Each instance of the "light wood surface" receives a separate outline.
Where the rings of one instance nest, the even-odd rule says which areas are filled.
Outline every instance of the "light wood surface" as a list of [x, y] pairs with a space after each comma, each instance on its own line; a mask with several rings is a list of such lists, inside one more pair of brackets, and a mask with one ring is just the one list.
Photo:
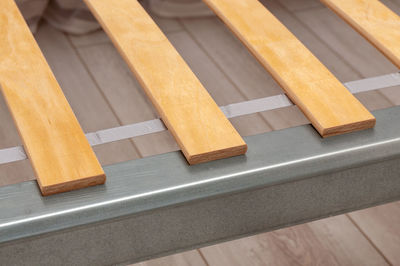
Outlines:
[[373, 127], [375, 123], [375, 119], [367, 110], [329, 71], [304, 45], [257, 0], [234, 0], [230, 1], [224, 0], [204, 0], [227, 25], [237, 35], [284, 89], [289, 96], [310, 120], [313, 125], [323, 137], [335, 135]]
[[368, 241], [349, 220], [345, 215], [342, 215], [326, 219], [258, 235], [213, 246], [202, 248], [201, 251], [210, 266], [253, 265], [277, 265], [281, 266], [302, 265], [352, 265], [356, 266], [361, 265], [388, 265], [385, 261]]
[[398, 67], [400, 67], [400, 17], [378, 0], [320, 0], [324, 3], [348, 23], [368, 40], [384, 54], [390, 60]]
[[104, 183], [105, 175], [80, 126], [58, 84], [13, 0], [5, 0], [0, 2], [0, 80], [2, 91], [23, 141], [27, 153], [30, 159], [37, 177], [38, 182], [43, 195], [47, 195]]
[[351, 213], [349, 215], [361, 230], [377, 247], [392, 265], [400, 265], [400, 255], [399, 251], [400, 245], [400, 202], [393, 203]]
[[[68, 42], [64, 35], [43, 22], [36, 37], [40, 46], [56, 76], [83, 129], [89, 131], [150, 119], [156, 116], [155, 111], [130, 73], [128, 68], [102, 32], [81, 36], [67, 36], [74, 42]], [[162, 30], [166, 29], [166, 35], [219, 105], [227, 104], [282, 93], [280, 89], [240, 42], [216, 18], [156, 20]], [[365, 243], [366, 238], [358, 237], [352, 225], [334, 217], [320, 221], [265, 234], [207, 248], [207, 253], [200, 251], [205, 265], [220, 265], [226, 262], [230, 265], [265, 265], [271, 261], [286, 262], [303, 261], [312, 256], [314, 261], [311, 265], [323, 262], [339, 262], [343, 265], [367, 265], [372, 262], [381, 262], [374, 251], [370, 250]], [[316, 8], [313, 2], [320, 4], [318, 0], [263, 0], [266, 6], [343, 82], [394, 72], [396, 68], [363, 39], [334, 14], [325, 8]], [[394, 266], [399, 264], [396, 240], [399, 235], [397, 217], [400, 213], [393, 203], [380, 207], [365, 210], [356, 222], [377, 251], [387, 257]], [[132, 139], [140, 154], [136, 154], [129, 141], [98, 146], [94, 149], [101, 162], [106, 164], [178, 149], [175, 142], [169, 133], [164, 135], [154, 134]], [[241, 117], [230, 120], [241, 134], [255, 134], [303, 123], [294, 115], [302, 113], [285, 108], [265, 113], [250, 118]], [[146, 262], [140, 265], [203, 265], [196, 250]], [[11, 131], [12, 123], [11, 118], [6, 118], [4, 104], [0, 101], [0, 148], [11, 147], [18, 144], [18, 137]], [[19, 162], [0, 166], [0, 185], [25, 181], [30, 175], [22, 171]], [[355, 95], [368, 107], [381, 108], [388, 104], [379, 92]], [[169, 31], [169, 24], [182, 25], [184, 29]], [[291, 8], [297, 2], [296, 13], [290, 12], [281, 5], [286, 4]], [[400, 97], [388, 93], [391, 101], [400, 102]], [[71, 45], [77, 43], [78, 59]], [[310, 235], [310, 241], [304, 241], [304, 235]], [[328, 226], [339, 230], [323, 229]], [[275, 252], [269, 252], [268, 247], [272, 247]], [[389, 231], [392, 238], [386, 238]], [[390, 88], [395, 92], [399, 88]]]
[[[47, 24], [42, 24], [35, 36], [38, 43], [45, 56], [47, 61], [54, 73], [84, 132], [93, 132], [122, 125], [109, 102], [97, 88], [96, 80], [93, 80], [85, 65], [82, 63], [79, 55], [68, 39], [62, 32], [58, 31]], [[101, 165], [108, 165], [139, 158], [139, 156], [136, 146], [128, 140], [121, 141], [104, 144], [92, 147]]]
[[166, 125], [176, 139], [189, 163], [194, 164], [244, 154], [247, 149], [247, 145], [230, 123], [190, 69], [151, 18], [137, 1], [123, 0], [116, 2], [108, 0], [85, 0], [123, 56], [145, 90]]
[[[396, 72], [397, 69], [389, 60], [342, 20], [327, 8], [319, 8], [317, 9], [307, 10], [295, 13], [295, 14], [306, 27], [324, 43], [325, 47], [335, 52], [350, 68], [349, 73], [356, 74], [356, 78], [352, 78], [352, 80], [377, 76]], [[392, 106], [392, 101], [400, 98], [400, 93], [399, 86], [376, 91], [371, 91], [355, 95], [368, 108], [386, 108]], [[343, 77], [344, 81], [351, 81], [347, 78]]]

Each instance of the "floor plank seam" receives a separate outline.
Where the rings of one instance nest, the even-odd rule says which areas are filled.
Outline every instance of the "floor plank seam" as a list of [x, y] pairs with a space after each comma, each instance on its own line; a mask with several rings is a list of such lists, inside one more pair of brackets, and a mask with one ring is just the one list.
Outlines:
[[[250, 100], [250, 99], [231, 78], [224, 70], [219, 64], [208, 52], [205, 48], [193, 35], [187, 28], [180, 18], [178, 21], [180, 23], [184, 30], [188, 35], [196, 44], [206, 55], [210, 60], [216, 66], [232, 85], [242, 97], [246, 100]], [[259, 116], [266, 124], [272, 131], [274, 128], [270, 122], [266, 120], [262, 114], [258, 113], [257, 112], [257, 116]], [[266, 72], [265, 73], [266, 75], [270, 75]]]
[[[305, 11], [292, 12], [289, 10], [283, 5], [278, 2], [276, 3], [283, 9], [290, 14], [292, 14], [292, 16], [298, 23], [299, 24], [313, 36], [322, 44], [328, 49], [339, 59], [346, 65], [357, 75], [358, 75], [358, 78], [368, 78], [361, 74], [361, 72], [356, 69], [350, 64], [347, 61], [342, 55], [334, 50], [317, 34], [306, 24], [297, 16], [297, 13], [300, 13]], [[323, 9], [327, 9], [325, 8], [320, 8]]]
[[393, 265], [390, 261], [384, 254], [370, 238], [367, 233], [362, 230], [361, 228], [353, 218], [347, 212], [346, 216], [357, 229], [371, 245], [379, 254], [385, 261], [388, 265], [393, 266]]
[[210, 266], [209, 262], [208, 261], [205, 256], [201, 250], [202, 249], [197, 249], [198, 252], [200, 256], [204, 262], [206, 266]]
[[[73, 46], [76, 47], [77, 49], [90, 47], [95, 46], [107, 44], [112, 42], [108, 41], [110, 40], [105, 40], [103, 41], [95, 42], [87, 44], [77, 45], [79, 46]], [[69, 39], [74, 36], [70, 34], [66, 34], [66, 37]]]

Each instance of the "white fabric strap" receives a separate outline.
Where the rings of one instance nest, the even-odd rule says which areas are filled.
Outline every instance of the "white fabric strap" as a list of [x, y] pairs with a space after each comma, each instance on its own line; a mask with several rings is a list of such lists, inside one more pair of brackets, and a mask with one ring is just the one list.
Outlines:
[[[131, 138], [148, 134], [155, 133], [168, 130], [160, 119], [155, 119], [147, 121], [108, 129], [107, 129], [85, 134], [91, 146], [94, 146]], [[220, 107], [227, 118], [231, 118], [286, 107], [294, 105], [287, 96], [283, 94], [274, 96], [251, 100]], [[363, 92], [396, 86], [400, 85], [400, 72], [386, 75], [345, 83], [344, 85], [348, 88], [350, 92], [355, 93]], [[2, 164], [19, 161], [27, 159], [26, 154], [22, 146], [12, 147], [13, 148], [0, 149], [0, 164]]]

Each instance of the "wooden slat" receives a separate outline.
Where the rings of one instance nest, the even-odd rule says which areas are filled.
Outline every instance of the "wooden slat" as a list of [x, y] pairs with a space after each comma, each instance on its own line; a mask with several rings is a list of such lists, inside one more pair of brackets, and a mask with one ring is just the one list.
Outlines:
[[400, 68], [400, 17], [378, 0], [320, 0], [324, 3], [375, 46], [378, 49], [390, 60], [398, 67]]
[[105, 0], [84, 0], [96, 16], [124, 58], [142, 86], [163, 120], [177, 141], [190, 164], [194, 164], [243, 154], [247, 151], [247, 145], [229, 122], [203, 86], [151, 18], [136, 0], [121, 0], [117, 1]]
[[334, 76], [298, 39], [257, 0], [204, 0], [228, 26], [257, 58], [278, 82], [297, 106], [301, 109], [321, 135], [325, 137], [354, 131], [374, 127], [375, 119], [368, 111]]
[[18, 129], [34, 169], [43, 195], [47, 195], [104, 183], [105, 175], [64, 95], [18, 9], [13, 0], [1, 0], [0, 5], [0, 82], [2, 91]]

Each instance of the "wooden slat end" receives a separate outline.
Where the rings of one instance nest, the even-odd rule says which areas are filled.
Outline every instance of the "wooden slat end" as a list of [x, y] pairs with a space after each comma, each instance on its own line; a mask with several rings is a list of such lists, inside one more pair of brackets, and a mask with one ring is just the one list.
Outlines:
[[374, 127], [376, 123], [376, 119], [372, 115], [372, 118], [357, 122], [353, 123], [346, 124], [329, 128], [325, 128], [321, 130], [318, 130], [320, 134], [323, 138], [349, 133], [358, 131], [372, 128]]
[[212, 161], [236, 156], [243, 155], [247, 152], [248, 146], [247, 148], [247, 144], [244, 143], [244, 144], [229, 148], [215, 151], [198, 154], [194, 155], [190, 155], [186, 156], [187, 160], [190, 165], [193, 165]]
[[47, 196], [59, 193], [80, 189], [92, 186], [100, 185], [105, 183], [106, 179], [106, 175], [102, 172], [101, 174], [76, 180], [71, 181], [63, 183], [61, 183], [53, 185], [43, 185], [41, 184], [39, 179], [38, 178], [38, 183], [42, 194], [43, 196]]

